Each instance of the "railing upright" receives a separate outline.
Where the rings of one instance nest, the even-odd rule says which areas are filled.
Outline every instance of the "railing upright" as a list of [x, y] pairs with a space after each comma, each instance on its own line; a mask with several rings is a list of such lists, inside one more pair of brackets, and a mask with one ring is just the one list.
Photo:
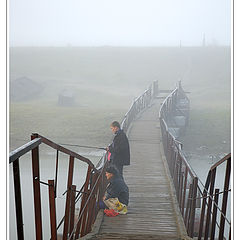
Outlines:
[[[37, 240], [42, 240], [42, 221], [41, 206], [41, 202], [40, 183], [40, 178], [39, 159], [39, 148], [38, 146], [33, 149], [32, 150], [32, 171], [33, 181], [34, 199], [34, 203], [35, 219], [36, 239]], [[32, 135], [31, 137], [33, 141], [33, 139], [37, 138], [37, 136]]]
[[228, 195], [230, 179], [231, 167], [231, 156], [230, 156], [227, 161], [226, 173], [225, 174], [224, 191], [223, 195], [222, 208], [221, 210], [223, 214], [221, 216], [220, 226], [219, 237], [220, 240], [223, 239], [224, 230], [225, 222], [226, 211], [227, 207]]
[[74, 157], [70, 156], [69, 163], [68, 178], [67, 189], [67, 193], [65, 207], [65, 212], [64, 227], [63, 236], [63, 240], [67, 240], [69, 231], [69, 223], [70, 221], [69, 216], [70, 212], [71, 194], [71, 188], [73, 179], [74, 163]]
[[17, 235], [19, 240], [23, 240], [24, 238], [23, 224], [22, 205], [22, 200], [21, 187], [20, 182], [21, 184], [20, 178], [19, 159], [18, 157], [13, 163], [13, 170], [14, 182], [15, 200], [16, 217], [17, 225]]
[[[174, 133], [176, 124], [174, 117], [179, 115], [179, 114], [185, 118], [185, 126], [177, 126], [179, 129], [179, 133], [183, 132], [188, 123], [189, 115], [189, 100], [183, 90], [180, 81], [178, 87], [169, 94], [162, 104], [159, 112], [159, 116], [162, 136], [162, 140], [164, 151], [174, 183], [181, 213], [183, 217], [187, 232], [190, 237], [193, 237], [197, 235], [199, 240], [202, 239], [202, 235], [204, 235], [204, 239], [208, 239], [210, 237], [214, 240], [216, 226], [219, 226], [217, 222], [217, 210], [220, 210], [221, 216], [218, 239], [224, 239], [225, 222], [227, 221], [231, 229], [230, 221], [227, 220], [226, 216], [226, 212], [228, 201], [228, 196], [230, 180], [231, 164], [231, 153], [226, 156], [213, 166], [209, 172], [206, 182], [204, 186], [198, 178], [188, 163], [182, 151], [182, 145], [171, 132], [170, 127]], [[221, 211], [218, 205], [219, 198], [215, 195], [222, 194], [215, 188], [216, 167], [226, 161], [227, 161], [227, 165], [225, 173], [225, 178], [222, 205]], [[197, 207], [197, 199], [202, 199], [201, 213], [198, 232], [196, 232], [195, 221], [195, 211]], [[231, 232], [228, 233], [229, 237], [231, 237]], [[199, 185], [200, 182], [202, 186]]]
[[51, 240], [57, 240], [57, 230], [56, 213], [55, 197], [54, 186], [54, 180], [48, 180], [49, 194], [49, 200], [50, 216], [51, 235]]

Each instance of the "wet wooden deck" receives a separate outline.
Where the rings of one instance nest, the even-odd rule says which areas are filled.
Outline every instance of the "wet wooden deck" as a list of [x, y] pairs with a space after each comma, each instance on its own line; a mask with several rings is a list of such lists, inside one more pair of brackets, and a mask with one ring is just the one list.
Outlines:
[[128, 209], [129, 211], [127, 215], [119, 215], [115, 217], [110, 217], [104, 216], [99, 232], [93, 239], [183, 239], [188, 239], [176, 202], [175, 194], [172, 185], [163, 153], [161, 142], [160, 127], [158, 115], [161, 99], [155, 99], [151, 107], [144, 111], [139, 118], [135, 120], [129, 132], [129, 139], [131, 150], [131, 165], [124, 167], [124, 177], [127, 184], [129, 186], [130, 198]]

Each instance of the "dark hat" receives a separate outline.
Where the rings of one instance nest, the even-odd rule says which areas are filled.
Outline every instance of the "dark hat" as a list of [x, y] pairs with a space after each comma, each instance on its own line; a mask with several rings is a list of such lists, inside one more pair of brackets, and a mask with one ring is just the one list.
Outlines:
[[109, 166], [106, 170], [106, 172], [111, 173], [114, 175], [118, 175], [119, 173], [117, 169], [113, 166]]

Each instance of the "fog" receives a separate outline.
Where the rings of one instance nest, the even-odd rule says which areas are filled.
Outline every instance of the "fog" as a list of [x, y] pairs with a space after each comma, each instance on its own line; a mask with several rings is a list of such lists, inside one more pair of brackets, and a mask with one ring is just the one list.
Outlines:
[[[173, 89], [178, 80], [182, 80], [183, 88], [188, 91], [191, 104], [189, 125], [185, 136], [181, 139], [184, 143], [183, 148], [189, 162], [204, 184], [209, 167], [231, 150], [231, 48], [215, 46], [207, 47], [197, 47], [85, 47], [16, 47], [10, 48], [10, 77], [9, 132], [10, 150], [14, 150], [29, 140], [32, 132], [37, 132], [57, 143], [65, 143], [105, 147], [109, 144], [112, 135], [108, 125], [114, 120], [121, 120], [135, 98], [139, 96], [154, 80], [158, 80], [159, 89]], [[31, 206], [31, 214], [24, 215], [24, 222], [32, 227], [24, 228], [29, 240], [34, 233], [32, 217], [33, 213], [33, 204], [28, 185], [23, 183], [22, 190], [24, 195], [23, 208]], [[55, 153], [49, 149], [40, 155], [42, 176], [47, 180], [54, 171], [54, 167], [48, 163], [55, 163]], [[12, 172], [10, 167], [9, 177], [10, 189], [10, 239], [16, 239], [12, 183]], [[31, 181], [30, 159], [23, 158], [20, 162], [23, 182], [27, 183]], [[95, 162], [99, 159], [99, 153], [75, 147], [71, 149]], [[65, 157], [59, 177], [62, 189], [67, 185], [63, 174], [67, 169], [67, 161]], [[66, 96], [71, 96], [73, 101], [66, 105], [58, 101], [62, 93]], [[61, 195], [64, 190], [60, 190], [58, 194], [57, 205], [59, 209], [63, 209], [64, 199]], [[44, 224], [45, 236], [49, 235], [49, 225], [47, 220]], [[43, 202], [44, 214], [47, 214], [47, 200]], [[57, 215], [59, 221], [63, 215], [60, 210]], [[81, 168], [79, 176], [84, 174], [85, 168]], [[81, 181], [77, 181], [79, 187]], [[220, 175], [224, 175], [221, 170]]]
[[[183, 88], [188, 91], [191, 104], [190, 121], [186, 134], [182, 139], [188, 160], [203, 182], [211, 165], [231, 150], [231, 1], [215, 0], [210, 1], [202, 0], [165, 1], [143, 0], [121, 1], [115, 0], [93, 1], [61, 0], [44, 1], [9, 0], [9, 141], [10, 152], [28, 141], [32, 132], [37, 132], [55, 142], [104, 147], [109, 144], [112, 134], [108, 125], [114, 120], [121, 121], [134, 99], [140, 95], [154, 80], [158, 80], [159, 89], [173, 89], [178, 80], [182, 80]], [[24, 214], [25, 226], [32, 226], [25, 230], [27, 240], [34, 236], [32, 191], [28, 185], [31, 180], [30, 159], [27, 155], [20, 163], [22, 173], [23, 209], [30, 207], [29, 214]], [[46, 181], [54, 171], [55, 152], [42, 150], [41, 175]], [[12, 168], [9, 170], [9, 185], [10, 239], [16, 239], [12, 179]], [[58, 221], [61, 217], [65, 199], [61, 196], [65, 186], [67, 163], [63, 158], [60, 172], [60, 181], [58, 196]], [[96, 163], [102, 153], [76, 148], [70, 148]], [[80, 165], [78, 170], [82, 174], [76, 181], [79, 187], [83, 181], [86, 168]], [[46, 239], [49, 235], [49, 219], [44, 224]], [[47, 200], [42, 205], [47, 219]]]
[[177, 46], [181, 44], [184, 46], [195, 46], [202, 45], [203, 41], [208, 45], [230, 45], [231, 41], [231, 0], [213, 0], [209, 1], [205, 0], [173, 0], [169, 1], [157, 0], [104, 0], [100, 1], [96, 0], [87, 1], [81, 0], [54, 0], [50, 1], [46, 0], [23, 0], [19, 1], [15, 0], [9, 0], [9, 32], [10, 46], [110, 46]]

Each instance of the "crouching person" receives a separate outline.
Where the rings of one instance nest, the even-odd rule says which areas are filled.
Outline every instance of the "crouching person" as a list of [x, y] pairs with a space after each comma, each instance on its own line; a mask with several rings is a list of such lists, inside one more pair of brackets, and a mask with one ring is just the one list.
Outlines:
[[103, 197], [103, 201], [106, 207], [111, 210], [113, 209], [116, 213], [121, 214], [126, 214], [127, 212], [127, 208], [129, 200], [129, 191], [128, 187], [124, 181], [123, 177], [119, 174], [118, 170], [113, 166], [111, 166], [106, 169], [106, 177], [109, 182], [109, 183], [106, 190], [105, 196]]

